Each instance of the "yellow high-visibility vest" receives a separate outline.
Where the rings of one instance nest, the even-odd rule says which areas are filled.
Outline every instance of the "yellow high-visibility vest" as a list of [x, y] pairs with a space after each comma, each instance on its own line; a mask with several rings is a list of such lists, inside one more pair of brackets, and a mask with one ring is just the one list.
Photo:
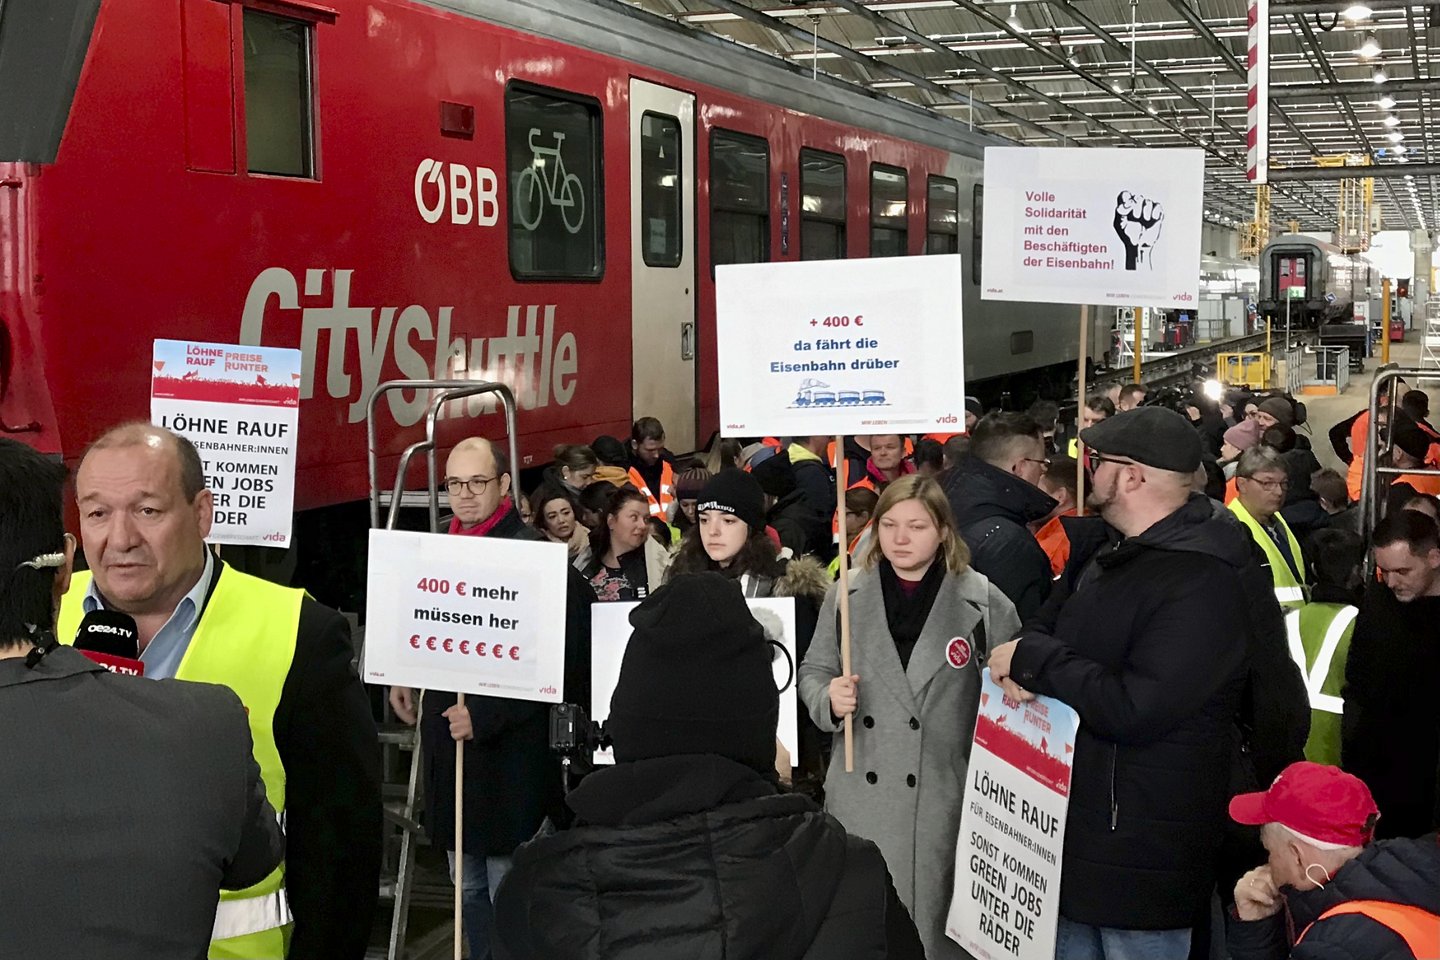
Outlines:
[[1271, 566], [1276, 598], [1282, 607], [1294, 609], [1304, 605], [1307, 599], [1302, 578], [1306, 565], [1299, 543], [1282, 517], [1277, 513], [1274, 519], [1287, 539], [1292, 555], [1300, 573], [1300, 578], [1286, 560], [1274, 539], [1248, 511], [1238, 497], [1227, 506], [1245, 526], [1249, 528], [1255, 540], [1262, 548]]

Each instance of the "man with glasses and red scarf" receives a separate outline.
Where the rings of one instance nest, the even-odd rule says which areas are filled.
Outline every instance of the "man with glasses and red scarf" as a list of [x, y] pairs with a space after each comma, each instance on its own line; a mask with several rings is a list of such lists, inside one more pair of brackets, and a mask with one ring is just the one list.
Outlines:
[[[462, 708], [451, 693], [435, 693], [425, 698], [418, 718], [425, 759], [426, 824], [433, 844], [448, 851], [453, 865], [456, 855], [464, 855], [462, 909], [470, 960], [489, 959], [493, 895], [510, 866], [513, 849], [534, 835], [547, 816], [562, 811], [561, 768], [549, 748], [549, 708], [544, 703], [470, 695]], [[488, 439], [472, 437], [458, 443], [447, 459], [443, 486], [453, 515], [448, 530], [451, 535], [539, 541], [544, 536], [523, 521], [513, 498], [508, 456]], [[570, 702], [588, 704], [589, 646], [589, 605], [594, 595], [577, 572], [567, 565], [566, 696]], [[454, 742], [466, 742], [464, 851], [454, 851]], [[394, 686], [389, 700], [398, 718], [409, 725], [417, 722], [417, 691]]]

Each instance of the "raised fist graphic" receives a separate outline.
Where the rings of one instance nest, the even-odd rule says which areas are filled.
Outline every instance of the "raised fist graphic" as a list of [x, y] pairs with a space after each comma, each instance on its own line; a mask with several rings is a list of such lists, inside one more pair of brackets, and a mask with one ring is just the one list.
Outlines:
[[1123, 191], [1118, 195], [1113, 225], [1115, 231], [1126, 247], [1126, 270], [1135, 271], [1141, 262], [1151, 266], [1151, 253], [1159, 238], [1164, 218], [1164, 212], [1160, 203], [1128, 191]]

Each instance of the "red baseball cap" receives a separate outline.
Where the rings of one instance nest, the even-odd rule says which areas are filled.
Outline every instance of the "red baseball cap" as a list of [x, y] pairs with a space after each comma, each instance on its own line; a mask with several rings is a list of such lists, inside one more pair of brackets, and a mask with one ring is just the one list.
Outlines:
[[1279, 775], [1267, 791], [1238, 795], [1229, 802], [1229, 813], [1234, 821], [1247, 825], [1280, 824], [1308, 839], [1346, 846], [1363, 846], [1372, 840], [1378, 809], [1368, 787], [1358, 778], [1336, 767], [1301, 761], [1290, 765]]

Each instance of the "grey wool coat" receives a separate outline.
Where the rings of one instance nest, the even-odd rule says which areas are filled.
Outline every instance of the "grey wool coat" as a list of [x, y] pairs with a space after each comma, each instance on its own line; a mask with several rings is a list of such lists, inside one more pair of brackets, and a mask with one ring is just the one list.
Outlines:
[[946, 576], [907, 666], [904, 670], [889, 631], [878, 570], [860, 570], [850, 580], [852, 672], [860, 677], [854, 728], [854, 773], [845, 773], [842, 727], [831, 716], [829, 681], [841, 675], [836, 584], [828, 591], [812, 644], [799, 671], [799, 693], [819, 728], [834, 732], [834, 752], [825, 783], [826, 808], [852, 833], [875, 842], [883, 853], [900, 898], [910, 911], [930, 960], [955, 960], [969, 956], [943, 932], [953, 889], [956, 849], [969, 756], [980, 695], [982, 666], [989, 649], [1018, 635], [1021, 625], [1012, 602], [982, 575], [971, 570]]

